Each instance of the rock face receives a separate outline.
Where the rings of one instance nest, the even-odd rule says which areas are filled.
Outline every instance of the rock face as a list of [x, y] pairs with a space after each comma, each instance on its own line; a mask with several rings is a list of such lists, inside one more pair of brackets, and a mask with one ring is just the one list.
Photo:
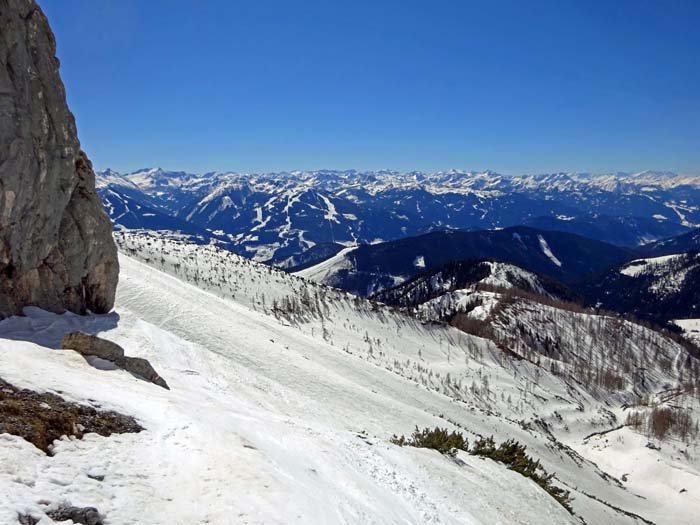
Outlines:
[[59, 62], [55, 55], [55, 41], [46, 18], [34, 0], [0, 0], [0, 318], [21, 312], [23, 306], [32, 305], [56, 312], [64, 311], [105, 313], [112, 308], [118, 276], [117, 251], [111, 235], [111, 224], [96, 193], [94, 175], [90, 161], [80, 149], [74, 118], [67, 106], [64, 88], [59, 75]]

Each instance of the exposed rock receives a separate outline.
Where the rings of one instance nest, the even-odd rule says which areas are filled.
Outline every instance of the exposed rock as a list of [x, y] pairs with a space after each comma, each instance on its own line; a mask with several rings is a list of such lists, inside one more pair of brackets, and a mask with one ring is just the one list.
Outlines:
[[79, 331], [68, 333], [62, 340], [61, 345], [61, 349], [72, 349], [84, 355], [94, 356], [111, 361], [115, 361], [124, 357], [124, 350], [117, 344], [107, 340]]
[[35, 525], [39, 523], [41, 518], [37, 518], [27, 514], [20, 514], [22, 513], [18, 514], [18, 523], [21, 525]]
[[88, 309], [99, 314], [112, 309], [118, 276], [117, 251], [111, 235], [111, 224], [96, 193], [94, 175], [90, 161], [80, 149], [74, 118], [67, 106], [64, 88], [59, 75], [59, 62], [55, 55], [55, 41], [46, 18], [34, 0], [0, 0], [0, 276], [0, 318], [21, 313], [23, 306], [32, 305], [56, 312], [71, 311], [84, 314]]
[[142, 358], [128, 357], [124, 355], [124, 350], [117, 344], [99, 337], [87, 334], [79, 331], [68, 333], [63, 339], [61, 345], [61, 349], [72, 349], [84, 356], [92, 356], [112, 362], [117, 366], [129, 372], [164, 388], [169, 389], [169, 387], [165, 381], [154, 369], [148, 360]]
[[157, 385], [169, 390], [170, 389], [166, 382], [154, 369], [148, 360], [142, 358], [130, 357], [123, 357], [114, 361], [118, 366]]
[[59, 506], [56, 510], [51, 510], [46, 513], [52, 520], [62, 522], [66, 520], [71, 520], [74, 524], [91, 525], [103, 525], [104, 522], [102, 517], [96, 508], [92, 507]]
[[69, 402], [54, 394], [40, 393], [26, 389], [18, 389], [0, 378], [0, 424], [3, 432], [19, 436], [33, 444], [46, 453], [50, 453], [53, 441], [65, 435], [80, 438], [85, 434], [92, 432], [105, 436], [115, 433], [141, 432], [142, 428], [133, 417], [123, 415], [113, 411], [99, 411], [92, 407]]

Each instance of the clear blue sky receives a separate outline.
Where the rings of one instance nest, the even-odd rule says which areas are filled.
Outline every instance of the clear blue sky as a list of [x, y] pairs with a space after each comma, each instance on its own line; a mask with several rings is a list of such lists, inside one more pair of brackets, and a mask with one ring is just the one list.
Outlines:
[[62, 74], [83, 145], [98, 168], [110, 167], [123, 171], [149, 166], [195, 171], [228, 170], [247, 172], [327, 168], [422, 170], [491, 168], [505, 173], [666, 169], [700, 174], [700, 1], [516, 1], [250, 0], [39, 0], [56, 33]]

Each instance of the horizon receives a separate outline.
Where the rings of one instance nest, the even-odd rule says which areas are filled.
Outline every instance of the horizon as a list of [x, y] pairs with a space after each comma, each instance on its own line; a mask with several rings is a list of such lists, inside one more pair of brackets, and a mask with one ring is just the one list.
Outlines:
[[700, 133], [700, 70], [697, 66], [700, 37], [693, 24], [700, 16], [700, 3], [684, 1], [662, 6], [653, 2], [542, 2], [532, 6], [509, 0], [493, 4], [485, 2], [365, 2], [342, 5], [272, 1], [262, 4], [211, 2], [195, 5], [182, 1], [98, 3], [87, 0], [39, 0], [56, 33], [62, 75], [84, 148], [97, 167], [125, 172], [166, 162], [192, 173], [232, 168], [247, 173], [280, 172], [291, 166], [310, 172], [324, 166], [353, 166], [363, 171], [390, 165], [400, 171], [447, 171], [455, 166], [487, 166], [502, 174], [569, 172], [607, 173], [651, 170], [700, 174], [700, 153], [695, 142]]
[[208, 175], [231, 175], [252, 176], [294, 174], [329, 172], [335, 173], [381, 174], [400, 175], [412, 174], [435, 175], [452, 173], [467, 175], [494, 175], [506, 177], [532, 177], [556, 175], [601, 177], [612, 176], [637, 176], [646, 174], [662, 176], [685, 177], [700, 177], [700, 174], [648, 169], [639, 171], [591, 172], [584, 171], [576, 172], [559, 171], [531, 173], [504, 173], [489, 169], [482, 170], [455, 168], [434, 171], [412, 170], [397, 170], [389, 168], [369, 169], [346, 168], [342, 169], [331, 168], [309, 169], [294, 169], [275, 171], [247, 172], [226, 169], [222, 170], [189, 171], [189, 170], [165, 168], [159, 165], [154, 165], [127, 171], [122, 171], [109, 167], [103, 169], [95, 168], [95, 172], [99, 174], [110, 173], [115, 173], [121, 176], [126, 176], [153, 170], [165, 173], [182, 173], [202, 177]]

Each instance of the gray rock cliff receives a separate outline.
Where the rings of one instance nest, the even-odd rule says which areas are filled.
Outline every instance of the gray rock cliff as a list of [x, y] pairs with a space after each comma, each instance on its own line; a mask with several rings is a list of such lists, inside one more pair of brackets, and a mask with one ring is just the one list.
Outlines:
[[113, 306], [118, 274], [117, 251], [111, 235], [111, 225], [95, 189], [95, 178], [90, 161], [80, 148], [74, 118], [67, 105], [64, 87], [60, 77], [55, 41], [47, 19], [34, 0], [0, 0], [0, 318], [21, 313], [23, 306], [32, 305], [56, 312], [69, 311], [84, 313], [88, 310], [98, 313], [108, 312]]

